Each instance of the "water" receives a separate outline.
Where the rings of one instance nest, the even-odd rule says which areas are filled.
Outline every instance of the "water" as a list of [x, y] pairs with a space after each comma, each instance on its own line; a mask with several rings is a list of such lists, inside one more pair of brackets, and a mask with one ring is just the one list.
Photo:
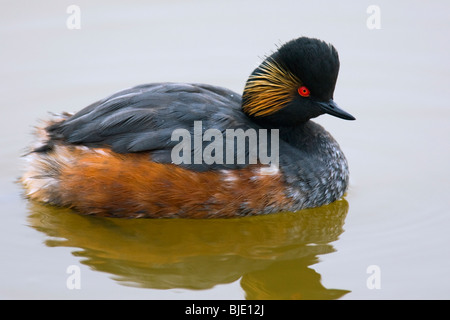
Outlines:
[[[343, 1], [338, 3], [289, 1], [266, 2], [258, 1], [215, 3], [205, 1], [136, 3], [76, 1], [81, 10], [81, 30], [68, 30], [66, 9], [73, 2], [49, 1], [44, 4], [3, 1], [0, 16], [1, 116], [0, 201], [1, 205], [0, 298], [30, 298], [255, 299], [450, 299], [450, 271], [449, 164], [450, 111], [447, 97], [450, 74], [449, 45], [446, 36], [450, 26], [448, 2], [377, 1], [381, 12], [381, 30], [369, 30], [366, 25], [368, 4]], [[31, 130], [48, 112], [75, 111], [120, 89], [144, 83], [164, 81], [202, 82], [223, 86], [241, 92], [247, 76], [276, 45], [301, 35], [317, 37], [333, 43], [340, 53], [341, 69], [335, 95], [335, 102], [358, 118], [353, 123], [325, 116], [316, 119], [335, 136], [347, 156], [351, 172], [351, 185], [345, 200], [318, 209], [253, 218], [199, 221], [185, 220], [120, 220], [83, 217], [22, 199], [20, 186], [14, 182], [21, 172], [20, 155], [31, 140]], [[70, 290], [69, 266], [78, 266], [81, 288]]]

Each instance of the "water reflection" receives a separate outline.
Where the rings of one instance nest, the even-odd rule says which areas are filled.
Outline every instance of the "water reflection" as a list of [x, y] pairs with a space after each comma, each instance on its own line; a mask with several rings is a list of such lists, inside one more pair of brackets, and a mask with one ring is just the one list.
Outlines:
[[196, 290], [210, 288], [216, 285], [234, 282], [239, 279], [247, 299], [337, 299], [350, 291], [325, 288], [321, 283], [321, 275], [309, 267], [318, 262], [318, 256], [336, 251], [330, 243], [337, 240], [342, 231], [349, 204], [343, 199], [330, 205], [315, 209], [310, 209], [295, 213], [284, 213], [255, 217], [236, 219], [198, 220], [177, 219], [169, 220], [131, 220], [99, 218], [77, 215], [66, 209], [61, 209], [30, 202], [30, 212], [28, 220], [32, 227], [48, 235], [46, 245], [53, 247], [61, 246], [79, 248], [72, 253], [82, 258], [81, 262], [95, 270], [110, 273], [114, 280], [124, 285], [157, 289], [183, 288]]

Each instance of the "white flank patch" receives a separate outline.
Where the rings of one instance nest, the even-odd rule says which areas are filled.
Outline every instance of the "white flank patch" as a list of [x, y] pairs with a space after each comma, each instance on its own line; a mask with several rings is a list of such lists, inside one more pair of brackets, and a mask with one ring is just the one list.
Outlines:
[[279, 167], [275, 165], [272, 164], [271, 166], [267, 167], [262, 167], [258, 169], [258, 174], [264, 176], [269, 176], [278, 175], [279, 173]]
[[221, 170], [222, 173], [224, 177], [223, 180], [225, 182], [233, 182], [238, 180], [238, 178], [236, 174], [233, 171], [229, 170]]

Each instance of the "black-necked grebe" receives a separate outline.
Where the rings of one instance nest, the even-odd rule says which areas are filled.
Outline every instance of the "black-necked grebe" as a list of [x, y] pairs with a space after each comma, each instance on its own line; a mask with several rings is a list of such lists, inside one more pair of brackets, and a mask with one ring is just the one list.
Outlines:
[[338, 144], [327, 131], [310, 119], [326, 113], [348, 120], [355, 120], [352, 116], [338, 107], [332, 99], [339, 70], [339, 60], [336, 48], [318, 39], [302, 37], [285, 44], [261, 63], [251, 74], [244, 88], [243, 96], [224, 88], [204, 84], [158, 83], [139, 86], [119, 92], [95, 103], [72, 115], [65, 113], [53, 119], [37, 130], [39, 141], [26, 156], [28, 167], [21, 179], [29, 198], [59, 206], [70, 207], [81, 213], [108, 217], [153, 218], [178, 217], [199, 218], [246, 216], [296, 210], [328, 204], [343, 197], [348, 185], [348, 164]]

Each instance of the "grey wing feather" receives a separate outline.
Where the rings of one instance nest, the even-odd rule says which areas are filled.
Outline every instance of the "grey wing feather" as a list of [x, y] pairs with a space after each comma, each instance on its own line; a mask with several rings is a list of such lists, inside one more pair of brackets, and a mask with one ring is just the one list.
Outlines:
[[[124, 153], [150, 151], [154, 161], [169, 162], [171, 149], [178, 141], [171, 141], [173, 129], [186, 129], [193, 135], [194, 121], [202, 121], [203, 129], [214, 128], [223, 132], [227, 129], [234, 128], [241, 128], [245, 129], [256, 126], [240, 111], [241, 103], [241, 95], [224, 88], [200, 84], [160, 83], [155, 84], [142, 85], [119, 92], [87, 107], [66, 120], [50, 126], [47, 130], [53, 139], [64, 141], [71, 144], [80, 144], [90, 146], [107, 146], [112, 148], [115, 152]], [[222, 167], [213, 165], [202, 168], [195, 168], [201, 170]]]

